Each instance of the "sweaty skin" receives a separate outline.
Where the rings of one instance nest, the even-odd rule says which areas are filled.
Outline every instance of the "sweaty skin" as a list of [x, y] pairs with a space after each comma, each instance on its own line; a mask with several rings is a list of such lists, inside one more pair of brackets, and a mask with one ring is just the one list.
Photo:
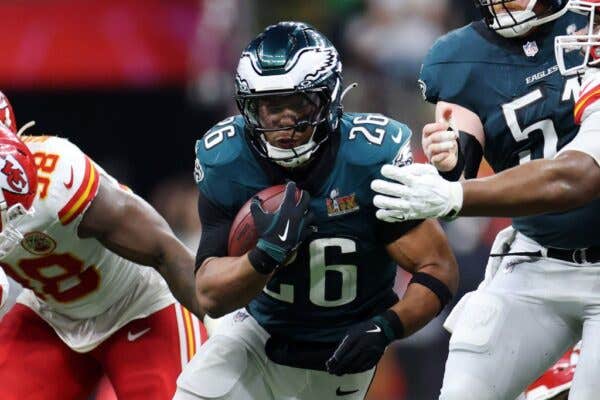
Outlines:
[[[288, 126], [292, 126], [300, 121], [309, 119], [312, 114], [316, 111], [316, 107], [304, 99], [302, 95], [292, 95], [288, 96], [273, 96], [258, 100], [258, 114], [260, 123], [264, 128], [271, 129]], [[314, 133], [315, 127], [309, 126], [303, 131], [295, 131], [291, 129], [285, 129], [265, 133], [265, 138], [269, 144], [280, 148], [289, 149], [300, 146], [306, 143]]]
[[151, 266], [157, 270], [166, 281], [171, 291], [179, 302], [201, 319], [204, 314], [195, 295], [193, 274], [195, 261], [195, 257], [174, 235], [166, 221], [147, 203], [140, 197], [120, 189], [102, 177], [97, 195], [84, 215], [77, 232], [81, 238], [96, 238], [108, 249], [129, 260], [139, 264]]

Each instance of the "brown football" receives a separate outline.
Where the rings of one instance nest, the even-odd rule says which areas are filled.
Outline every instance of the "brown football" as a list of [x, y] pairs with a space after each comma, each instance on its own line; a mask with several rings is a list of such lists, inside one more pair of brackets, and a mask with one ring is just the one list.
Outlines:
[[[230, 229], [228, 243], [228, 256], [240, 256], [244, 254], [255, 246], [258, 240], [258, 235], [250, 209], [251, 198], [241, 208], [235, 218]], [[264, 189], [255, 195], [260, 199], [263, 210], [269, 212], [275, 212], [279, 207], [283, 199], [285, 191], [285, 185], [277, 185]], [[301, 197], [301, 190], [296, 188], [296, 201]]]

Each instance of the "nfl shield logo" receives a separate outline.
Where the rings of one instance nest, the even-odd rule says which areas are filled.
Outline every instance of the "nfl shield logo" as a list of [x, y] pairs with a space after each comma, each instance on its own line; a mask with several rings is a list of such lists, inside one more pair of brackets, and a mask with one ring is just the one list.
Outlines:
[[539, 50], [536, 42], [534, 41], [530, 41], [532, 42], [527, 42], [523, 47], [525, 54], [529, 57], [533, 57], [537, 54]]

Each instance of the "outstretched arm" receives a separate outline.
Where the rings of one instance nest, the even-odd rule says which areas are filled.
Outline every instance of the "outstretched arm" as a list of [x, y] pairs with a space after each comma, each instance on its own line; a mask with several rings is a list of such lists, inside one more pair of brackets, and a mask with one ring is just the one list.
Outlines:
[[79, 236], [83, 238], [96, 238], [107, 248], [117, 254], [136, 263], [153, 267], [163, 276], [176, 299], [198, 317], [203, 318], [203, 313], [195, 297], [194, 282], [194, 255], [175, 236], [166, 221], [147, 203], [140, 197], [122, 190], [102, 177], [97, 195], [83, 217], [78, 229]]
[[461, 182], [463, 189], [463, 204], [459, 215], [466, 216], [502, 216], [511, 217], [563, 211], [584, 205], [600, 196], [600, 168], [592, 157], [579, 151], [568, 151], [551, 160], [545, 159], [535, 160], [523, 165], [509, 169], [490, 177]]

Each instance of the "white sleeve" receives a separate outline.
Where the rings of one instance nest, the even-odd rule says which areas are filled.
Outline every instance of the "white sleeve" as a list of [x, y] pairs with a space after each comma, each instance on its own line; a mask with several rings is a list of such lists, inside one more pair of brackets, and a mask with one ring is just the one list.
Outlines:
[[16, 299], [22, 290], [21, 285], [5, 275], [4, 271], [0, 268], [0, 318], [1, 320], [4, 316], [12, 307], [16, 303]]
[[579, 151], [589, 155], [594, 159], [600, 168], [600, 112], [594, 112], [587, 116], [582, 123], [579, 132], [575, 138], [558, 152], [557, 156], [567, 151]]

